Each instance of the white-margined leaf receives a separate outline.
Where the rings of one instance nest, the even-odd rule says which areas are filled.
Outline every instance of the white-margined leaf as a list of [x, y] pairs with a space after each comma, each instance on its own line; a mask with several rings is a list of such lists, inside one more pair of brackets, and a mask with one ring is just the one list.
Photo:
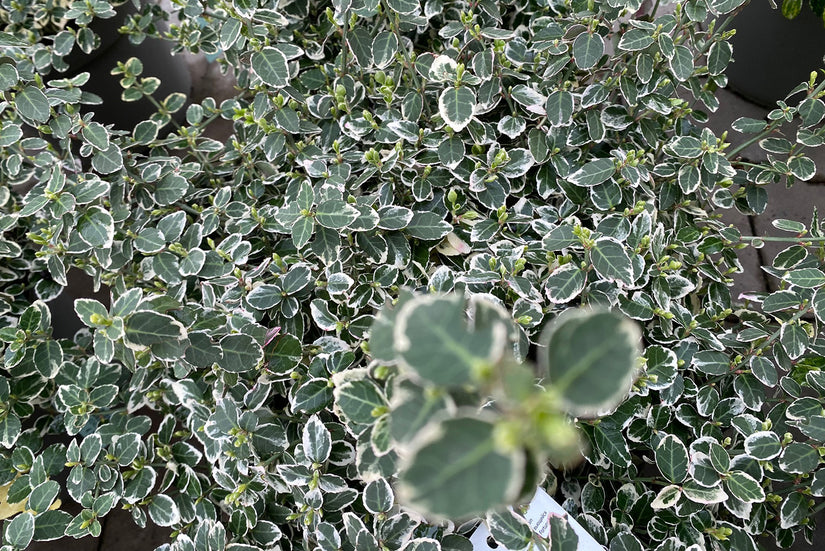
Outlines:
[[455, 132], [459, 132], [465, 128], [470, 122], [473, 116], [473, 111], [476, 104], [476, 95], [471, 89], [465, 86], [459, 86], [457, 87], [450, 87], [446, 89], [440, 94], [438, 103], [439, 107], [439, 112], [447, 125], [449, 125]]

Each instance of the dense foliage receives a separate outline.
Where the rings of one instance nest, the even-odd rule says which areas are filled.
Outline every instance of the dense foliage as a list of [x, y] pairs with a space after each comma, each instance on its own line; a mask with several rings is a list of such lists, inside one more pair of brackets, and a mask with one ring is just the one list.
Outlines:
[[[239, 86], [235, 99], [188, 104], [180, 93], [157, 100], [157, 113], [126, 133], [96, 121], [86, 73], [59, 79], [70, 50], [96, 47], [89, 22], [115, 13], [104, 0], [71, 3], [3, 1], [0, 70], [0, 342], [0, 483], [9, 483], [8, 503], [24, 502], [26, 510], [5, 522], [3, 551], [25, 548], [32, 541], [100, 534], [102, 518], [115, 506], [129, 509], [137, 523], [172, 527], [171, 551], [470, 549], [464, 527], [437, 518], [447, 513], [463, 520], [483, 512], [465, 504], [468, 497], [492, 505], [515, 499], [543, 480], [599, 541], [613, 549], [755, 549], [754, 539], [766, 533], [783, 545], [812, 536], [812, 516], [825, 492], [821, 322], [825, 322], [825, 239], [820, 222], [775, 221], [790, 243], [766, 268], [780, 289], [745, 305], [731, 300], [731, 275], [742, 270], [736, 251], [749, 243], [718, 219], [720, 208], [756, 215], [766, 208], [768, 186], [812, 178], [816, 166], [803, 152], [824, 142], [822, 88], [814, 75], [764, 120], [740, 119], [733, 126], [769, 153], [766, 163], [752, 164], [705, 126], [732, 54], [728, 29], [743, 0], [688, 0], [651, 14], [639, 0], [304, 0], [180, 1], [167, 31], [156, 22], [163, 10], [146, 4], [122, 28], [136, 41], [160, 34], [179, 50], [206, 53], [233, 70]], [[621, 397], [608, 387], [594, 400], [567, 383], [605, 342], [632, 356], [636, 331], [606, 308], [635, 320], [646, 349], [630, 396], [610, 412], [604, 405]], [[108, 304], [84, 297], [73, 306], [86, 328], [69, 338], [53, 339], [49, 304], [78, 270], [112, 295]], [[453, 481], [447, 461], [462, 443], [485, 443], [478, 495], [447, 491], [423, 480]], [[146, 101], [158, 85], [135, 58], [113, 70], [127, 100]], [[489, 524], [495, 537], [517, 550], [534, 536], [510, 514], [492, 511]], [[555, 461], [544, 479], [545, 457], [568, 458], [577, 436], [559, 410], [571, 412], [587, 443], [583, 464]], [[202, 135], [217, 118], [233, 122], [233, 134], [225, 144]], [[51, 507], [60, 492], [83, 508], [77, 516]], [[537, 349], [538, 373], [520, 363]], [[799, 129], [779, 135], [780, 125], [796, 120]]]

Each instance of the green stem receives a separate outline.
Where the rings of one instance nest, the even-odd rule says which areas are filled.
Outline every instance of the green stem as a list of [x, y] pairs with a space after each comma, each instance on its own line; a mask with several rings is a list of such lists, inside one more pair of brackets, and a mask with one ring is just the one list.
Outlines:
[[[209, 174], [211, 175], [210, 164], [206, 158], [197, 150], [191, 149], [190, 151], [201, 163], [203, 169]], [[158, 111], [165, 111], [165, 108], [150, 94], [144, 94], [144, 97], [150, 101]], [[168, 113], [169, 119], [173, 126], [179, 131], [181, 130], [181, 126], [174, 118], [171, 113]]]
[[[399, 31], [399, 25], [400, 21], [399, 17], [396, 13], [393, 19], [388, 19], [387, 21], [390, 28], [397, 40], [399, 45], [399, 50], [402, 55], [405, 69], [408, 70], [417, 92], [421, 95], [424, 109], [428, 117], [432, 114], [426, 98], [425, 90], [417, 74], [413, 63], [408, 51], [404, 46], [404, 42]], [[385, 4], [384, 7], [385, 13], [393, 13]]]
[[825, 237], [776, 237], [766, 236], [762, 237], [758, 236], [742, 236], [739, 238], [743, 240], [754, 241], [779, 242], [796, 243], [802, 244], [808, 242], [816, 242], [821, 243], [825, 242]]
[[732, 160], [735, 155], [746, 148], [773, 133], [774, 130], [779, 127], [784, 119], [780, 119], [772, 122], [760, 133], [735, 147], [726, 154], [726, 159]]
[[[745, 356], [731, 368], [729, 373], [735, 373], [740, 367], [744, 365], [748, 358], [763, 351], [769, 347], [774, 341], [780, 337], [782, 329], [781, 325], [777, 330], [773, 333], [758, 347]], [[783, 325], [786, 325], [794, 323], [799, 320], [811, 310], [806, 306], [802, 308]], [[729, 374], [718, 377], [717, 379], [721, 379]]]
[[347, 34], [349, 23], [349, 10], [345, 10], [343, 15], [344, 21], [342, 27], [342, 32], [341, 67], [340, 71], [342, 76], [347, 75], [347, 61], [349, 54], [349, 50], [347, 40]]
[[824, 501], [820, 503], [815, 507], [811, 509], [809, 517], [813, 517], [814, 516], [825, 508], [825, 501]]

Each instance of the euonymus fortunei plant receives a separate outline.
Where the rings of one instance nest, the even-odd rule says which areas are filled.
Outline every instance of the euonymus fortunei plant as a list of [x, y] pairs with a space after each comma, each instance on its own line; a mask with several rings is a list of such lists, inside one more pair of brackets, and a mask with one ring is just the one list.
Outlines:
[[[99, 98], [84, 91], [91, 75], [71, 72], [66, 56], [96, 48], [92, 22], [114, 15], [109, 2], [2, 2], [0, 77], [0, 342], [0, 478], [17, 513], [4, 522], [2, 551], [26, 549], [30, 542], [100, 534], [100, 519], [115, 507], [128, 509], [139, 527], [151, 522], [171, 529], [168, 551], [339, 550], [469, 550], [467, 519], [488, 513], [491, 532], [509, 549], [546, 545], [502, 506], [542, 483], [609, 549], [754, 549], [761, 537], [788, 546], [798, 537], [810, 540], [825, 491], [821, 323], [825, 322], [825, 233], [815, 212], [811, 222], [776, 220], [787, 247], [764, 267], [777, 289], [744, 302], [730, 295], [731, 275], [742, 270], [736, 250], [760, 243], [719, 221], [720, 210], [761, 214], [774, 187], [814, 177], [816, 167], [805, 151], [824, 143], [822, 81], [814, 74], [763, 120], [739, 119], [730, 131], [747, 135], [735, 147], [705, 126], [734, 53], [727, 42], [743, 0], [691, 0], [649, 9], [639, 0], [176, 0], [172, 17], [153, 4], [140, 5], [121, 28], [135, 42], [158, 35], [179, 50], [209, 55], [235, 74], [237, 95], [191, 103], [181, 94], [149, 99], [159, 84], [136, 57], [111, 68], [127, 101], [154, 102], [156, 113], [125, 132], [94, 115]], [[86, 327], [70, 338], [56, 338], [49, 304], [80, 271], [112, 300], [77, 299], [73, 308]], [[639, 341], [620, 314], [636, 321], [645, 348], [639, 367], [629, 362]], [[575, 536], [554, 520], [554, 549], [574, 545]], [[225, 142], [204, 135], [217, 119], [232, 123]], [[769, 153], [764, 163], [740, 158], [752, 142]], [[574, 423], [582, 435], [584, 463], [568, 461], [578, 446]], [[604, 366], [604, 345], [623, 361]], [[467, 469], [461, 460], [469, 445], [478, 451]], [[620, 390], [638, 367], [629, 398]]]

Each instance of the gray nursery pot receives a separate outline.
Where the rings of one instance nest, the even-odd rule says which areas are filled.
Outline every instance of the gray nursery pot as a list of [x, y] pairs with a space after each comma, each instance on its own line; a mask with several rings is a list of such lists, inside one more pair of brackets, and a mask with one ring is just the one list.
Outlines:
[[[152, 96], [160, 103], [171, 93], [182, 93], [188, 99], [191, 94], [191, 80], [188, 66], [182, 56], [173, 56], [169, 42], [158, 39], [146, 38], [140, 45], [133, 44], [126, 35], [121, 35], [118, 30], [130, 14], [137, 13], [131, 1], [116, 7], [117, 14], [114, 18], [94, 20], [89, 26], [101, 37], [100, 47], [87, 54], [76, 48], [64, 58], [70, 68], [64, 73], [53, 72], [46, 78], [69, 78], [81, 72], [91, 73], [89, 80], [82, 89], [98, 96], [103, 100], [97, 105], [83, 105], [83, 112], [94, 112], [96, 121], [106, 125], [113, 125], [115, 129], [131, 131], [139, 122], [149, 119], [157, 110], [154, 104], [145, 98], [132, 102], [124, 102], [121, 97], [123, 90], [119, 82], [119, 77], [110, 73], [119, 63], [134, 57], [140, 59], [143, 66], [143, 77], [158, 77], [162, 83]], [[57, 298], [48, 303], [53, 318], [54, 336], [58, 338], [70, 338], [84, 326], [74, 311], [74, 300], [78, 298], [94, 298], [108, 306], [109, 291], [105, 286], [98, 291], [94, 291], [92, 279], [76, 268], [68, 271], [68, 285]], [[181, 121], [186, 108], [182, 108], [172, 116]]]
[[[142, 77], [157, 77], [162, 82], [153, 96], [159, 103], [171, 93], [182, 93], [188, 99], [191, 94], [191, 77], [184, 57], [172, 55], [170, 43], [161, 39], [147, 38], [139, 44], [133, 44], [126, 35], [119, 34], [118, 30], [125, 22], [128, 16], [138, 12], [130, 0], [114, 8], [117, 12], [114, 18], [94, 20], [89, 26], [100, 38], [100, 47], [87, 54], [75, 47], [64, 59], [69, 69], [63, 73], [54, 72], [46, 78], [70, 78], [81, 72], [89, 72], [90, 78], [82, 89], [98, 96], [103, 100], [99, 105], [85, 105], [83, 111], [95, 113], [95, 120], [106, 125], [110, 124], [121, 130], [132, 130], [136, 124], [147, 119], [156, 112], [155, 106], [146, 98], [133, 102], [124, 102], [121, 98], [123, 89], [120, 85], [118, 76], [110, 74], [119, 62], [124, 62], [132, 57], [140, 59], [143, 66]], [[175, 113], [177, 117], [183, 117], [184, 108]]]
[[776, 101], [784, 98], [797, 84], [808, 80], [810, 73], [824, 67], [823, 60], [825, 53], [825, 26], [822, 19], [815, 15], [806, 0], [800, 14], [792, 20], [786, 19], [778, 9], [772, 9], [767, 0], [752, 0], [733, 21], [731, 27], [737, 30], [731, 41], [734, 48], [733, 55], [734, 62], [728, 67], [729, 88], [755, 103], [770, 108], [776, 106]]

